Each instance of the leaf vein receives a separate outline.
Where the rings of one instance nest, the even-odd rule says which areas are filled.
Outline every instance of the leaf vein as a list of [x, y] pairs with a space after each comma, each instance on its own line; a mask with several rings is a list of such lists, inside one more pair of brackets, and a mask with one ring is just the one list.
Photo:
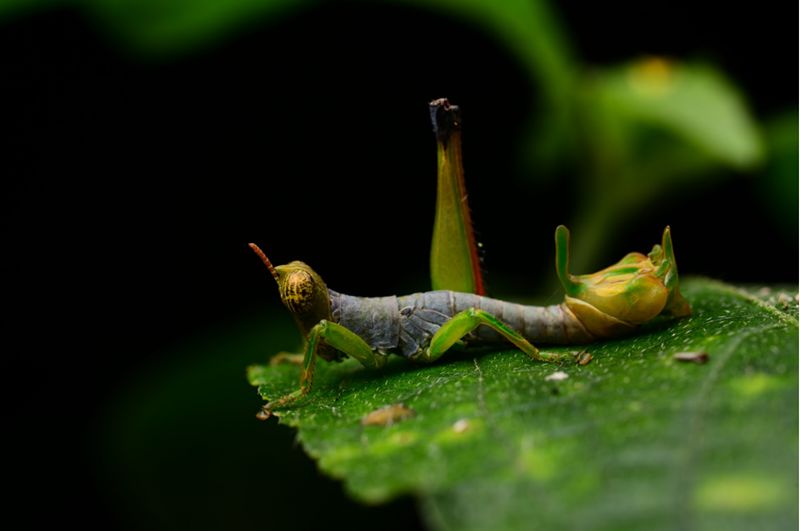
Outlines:
[[676, 504], [676, 514], [682, 519], [681, 528], [690, 528], [691, 508], [689, 497], [696, 479], [697, 463], [699, 450], [702, 440], [701, 433], [708, 408], [704, 407], [712, 387], [716, 384], [723, 369], [742, 343], [752, 335], [770, 330], [784, 328], [780, 325], [771, 325], [740, 330], [733, 340], [729, 341], [721, 353], [717, 356], [712, 366], [703, 380], [699, 390], [685, 402], [685, 415], [678, 416], [678, 420], [687, 419], [686, 423], [677, 424], [688, 425], [688, 429], [684, 430], [686, 442], [680, 446], [684, 450], [677, 454], [677, 465], [674, 469], [676, 490], [674, 499]]

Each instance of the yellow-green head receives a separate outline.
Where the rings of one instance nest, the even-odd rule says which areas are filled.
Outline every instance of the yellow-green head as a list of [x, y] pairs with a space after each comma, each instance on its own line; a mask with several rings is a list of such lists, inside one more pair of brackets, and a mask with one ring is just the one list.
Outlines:
[[325, 283], [317, 273], [306, 264], [300, 261], [294, 261], [287, 264], [274, 267], [266, 256], [257, 245], [250, 243], [250, 247], [262, 260], [277, 283], [281, 300], [294, 317], [302, 333], [305, 337], [313, 327], [323, 319], [331, 319], [330, 297]]

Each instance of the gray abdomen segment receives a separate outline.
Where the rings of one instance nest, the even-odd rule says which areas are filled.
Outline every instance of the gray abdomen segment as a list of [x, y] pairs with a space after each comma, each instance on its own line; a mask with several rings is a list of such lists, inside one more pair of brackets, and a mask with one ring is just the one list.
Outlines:
[[358, 335], [374, 350], [385, 352], [394, 351], [400, 344], [400, 315], [397, 296], [381, 297], [360, 297], [347, 295], [328, 290], [331, 303], [332, 316], [333, 320]]
[[[593, 338], [578, 321], [573, 314], [562, 305], [555, 305], [543, 307], [523, 305], [477, 295], [450, 291], [432, 291], [397, 298], [401, 309], [400, 346], [403, 356], [411, 356], [428, 345], [430, 338], [444, 322], [454, 315], [470, 308], [482, 309], [498, 318], [531, 342], [550, 344], [583, 343], [590, 342]], [[489, 327], [481, 326], [464, 339], [469, 344], [482, 344], [509, 343], [506, 339]]]
[[[409, 357], [425, 349], [433, 336], [444, 323], [457, 313], [470, 308], [482, 309], [498, 318], [533, 343], [558, 344], [591, 342], [593, 338], [578, 321], [572, 313], [561, 304], [543, 307], [523, 305], [471, 294], [448, 291], [433, 291], [398, 297], [365, 298], [349, 296], [331, 291], [333, 319], [360, 336], [374, 349], [386, 352], [391, 351]], [[482, 326], [465, 338], [468, 344], [508, 343], [505, 339], [487, 326]]]

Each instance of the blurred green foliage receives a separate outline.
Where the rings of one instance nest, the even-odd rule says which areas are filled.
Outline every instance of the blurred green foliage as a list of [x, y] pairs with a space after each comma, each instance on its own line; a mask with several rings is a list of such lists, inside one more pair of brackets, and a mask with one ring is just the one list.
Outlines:
[[[616, 144], [612, 144], [601, 129], [599, 142], [608, 142], [605, 147], [616, 151], [619, 158], [635, 157], [637, 142], [642, 133], [642, 128], [650, 127], [667, 131], [672, 142], [685, 144], [713, 160], [735, 167], [748, 167], [758, 162], [762, 154], [759, 133], [735, 87], [714, 66], [681, 63], [660, 58], [648, 58], [598, 73], [590, 77], [587, 90], [588, 100], [585, 112], [598, 114], [595, 120], [599, 125], [617, 133]], [[665, 158], [659, 152], [648, 156]]]
[[698, 184], [721, 175], [717, 168], [744, 169], [758, 165], [763, 158], [762, 134], [737, 89], [714, 66], [673, 61], [662, 58], [651, 57], [592, 73], [582, 87], [581, 117], [585, 122], [582, 144], [587, 157], [582, 173], [584, 180], [577, 196], [580, 206], [574, 234], [579, 235], [575, 267], [577, 271], [592, 269], [586, 261], [597, 256], [603, 245], [625, 221], [645, 209], [662, 194]]
[[800, 193], [798, 189], [798, 175], [800, 175], [800, 165], [798, 161], [798, 147], [800, 140], [798, 133], [798, 112], [794, 110], [772, 118], [766, 123], [765, 130], [766, 142], [768, 154], [768, 162], [764, 180], [766, 185], [761, 188], [765, 195], [765, 199], [771, 206], [770, 211], [787, 231], [794, 229], [795, 241], [798, 228], [798, 197]]
[[[538, 89], [533, 98], [538, 115], [530, 118], [532, 135], [524, 144], [525, 155], [532, 161], [531, 177], [541, 179], [542, 169], [555, 163], [581, 175], [573, 201], [577, 206], [578, 218], [570, 223], [576, 235], [576, 271], [590, 270], [617, 228], [644, 209], [666, 191], [697, 186], [715, 176], [734, 174], [720, 169], [747, 170], [758, 166], [766, 155], [788, 161], [797, 158], [796, 127], [769, 127], [771, 149], [764, 150], [763, 132], [738, 90], [715, 65], [649, 57], [627, 64], [595, 69], [579, 63], [558, 21], [546, 0], [511, 0], [492, 2], [477, 0], [383, 0], [387, 4], [407, 5], [453, 17], [474, 25], [499, 40], [522, 65]], [[159, 60], [207, 46], [242, 27], [316, 5], [318, 0], [74, 0], [73, 4], [85, 10], [112, 37], [139, 56]], [[0, 0], [0, 14], [16, 13], [20, 9], [70, 3], [56, 0], [25, 1]], [[796, 175], [783, 170], [787, 163], [768, 163], [771, 189], [783, 178], [783, 185], [796, 186]], [[768, 199], [777, 201], [788, 219], [796, 215], [796, 200], [789, 204], [789, 194], [772, 192]], [[575, 168], [575, 156], [584, 163]]]

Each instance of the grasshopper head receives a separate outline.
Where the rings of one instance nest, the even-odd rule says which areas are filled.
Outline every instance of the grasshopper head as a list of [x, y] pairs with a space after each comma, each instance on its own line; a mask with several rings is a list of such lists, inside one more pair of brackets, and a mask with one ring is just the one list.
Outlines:
[[661, 245], [655, 245], [647, 256], [640, 253], [630, 253], [617, 263], [596, 273], [585, 275], [572, 275], [568, 272], [569, 260], [569, 232], [563, 225], [556, 229], [556, 263], [558, 275], [566, 292], [565, 303], [590, 331], [600, 337], [608, 337], [648, 321], [660, 314], [681, 317], [691, 314], [690, 306], [680, 293], [677, 270], [669, 227], [664, 230]]
[[310, 313], [319, 313], [314, 310], [320, 307], [328, 309], [329, 299], [327, 288], [321, 277], [306, 264], [300, 261], [294, 261], [285, 265], [279, 265], [275, 269], [278, 276], [277, 280], [282, 303], [295, 315], [302, 315]]
[[251, 242], [250, 246], [261, 258], [278, 284], [281, 300], [294, 317], [304, 336], [322, 319], [331, 319], [330, 297], [326, 285], [319, 275], [305, 263], [298, 261], [294, 261], [288, 264], [273, 267], [269, 260], [257, 246]]

